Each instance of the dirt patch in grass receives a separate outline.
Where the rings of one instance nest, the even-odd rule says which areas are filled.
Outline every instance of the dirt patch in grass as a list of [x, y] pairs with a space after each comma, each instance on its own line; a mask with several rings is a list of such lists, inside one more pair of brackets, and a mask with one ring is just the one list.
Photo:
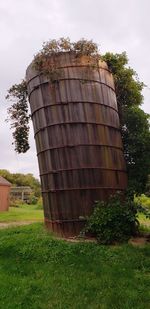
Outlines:
[[[59, 240], [63, 240], [68, 242], [77, 243], [82, 243], [80, 242], [89, 243], [97, 243], [97, 242], [96, 238], [92, 237], [87, 237], [83, 238], [77, 237], [67, 237], [69, 238], [62, 237], [62, 238], [58, 236], [55, 235], [55, 238]], [[142, 246], [148, 244], [146, 243], [150, 243], [150, 234], [145, 234], [144, 236], [144, 232], [142, 235], [137, 237], [133, 237], [129, 239], [128, 243], [134, 246]], [[110, 245], [113, 246], [121, 246], [119, 245], [121, 244], [116, 242], [114, 245]]]
[[150, 242], [150, 233], [149, 235], [145, 235], [144, 237], [144, 235], [140, 237], [134, 237], [130, 239], [128, 243], [133, 245], [134, 246], [142, 246]]
[[21, 221], [19, 222], [0, 222], [0, 229], [1, 229], [17, 226], [28, 225], [36, 222], [34, 221]]

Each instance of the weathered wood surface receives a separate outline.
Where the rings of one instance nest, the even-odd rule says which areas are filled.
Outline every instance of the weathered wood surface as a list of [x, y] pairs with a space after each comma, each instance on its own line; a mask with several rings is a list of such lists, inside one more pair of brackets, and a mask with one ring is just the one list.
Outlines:
[[30, 100], [31, 111], [34, 129], [41, 180], [44, 205], [45, 220], [48, 226], [58, 233], [64, 235], [73, 235], [79, 233], [84, 221], [84, 218], [91, 213], [94, 201], [100, 199], [107, 199], [109, 195], [126, 188], [127, 184], [126, 168], [122, 148], [122, 142], [119, 127], [119, 119], [113, 79], [112, 75], [107, 68], [106, 63], [99, 61], [99, 68], [95, 68], [92, 58], [86, 57], [76, 57], [71, 53], [64, 53], [50, 59], [50, 63], [54, 63], [59, 72], [59, 76], [58, 81], [51, 83], [46, 76], [39, 75], [33, 70], [31, 64], [27, 70], [28, 91]]

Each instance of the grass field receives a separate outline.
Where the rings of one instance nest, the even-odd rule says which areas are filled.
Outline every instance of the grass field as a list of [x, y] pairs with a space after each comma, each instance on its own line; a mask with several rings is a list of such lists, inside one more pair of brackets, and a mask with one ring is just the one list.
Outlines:
[[11, 228], [0, 230], [0, 308], [9, 309], [47, 309], [51, 308], [58, 309], [128, 309], [145, 309], [149, 308], [150, 298], [150, 292], [149, 288], [150, 280], [150, 275], [149, 271], [150, 263], [150, 249], [149, 245], [142, 247], [132, 247], [131, 245], [113, 246], [102, 246], [92, 243], [71, 243], [56, 239], [51, 235], [47, 233], [43, 227], [42, 223], [35, 223], [26, 227]]
[[43, 219], [43, 210], [41, 209], [37, 209], [37, 206], [35, 205], [28, 205], [24, 204], [26, 205], [22, 205], [19, 207], [11, 207], [10, 206], [9, 211], [5, 212], [0, 212], [0, 222], [6, 222], [31, 221], [42, 221]]

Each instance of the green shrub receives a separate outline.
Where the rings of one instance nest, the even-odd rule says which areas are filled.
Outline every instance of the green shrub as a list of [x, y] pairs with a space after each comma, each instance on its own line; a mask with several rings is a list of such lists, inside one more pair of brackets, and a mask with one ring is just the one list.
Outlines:
[[38, 198], [33, 194], [31, 194], [29, 199], [28, 204], [36, 205], [38, 200]]
[[43, 209], [43, 204], [42, 197], [39, 197], [39, 198], [36, 205], [36, 209], [38, 210]]
[[134, 198], [134, 202], [135, 202], [137, 206], [137, 210], [139, 215], [141, 214], [144, 215], [145, 219], [149, 219], [150, 221], [150, 198], [146, 197], [143, 193], [141, 196], [135, 196]]
[[150, 210], [150, 197], [147, 196], [143, 194], [139, 196], [135, 196], [134, 198], [134, 201], [140, 204], [144, 207]]
[[21, 200], [22, 199], [17, 199], [11, 198], [10, 201], [10, 207], [16, 207], [17, 208], [25, 204], [26, 203]]
[[102, 244], [111, 244], [117, 242], [122, 242], [128, 240], [132, 236], [138, 233], [138, 228], [139, 224], [137, 218], [137, 214], [136, 205], [133, 201], [128, 198], [124, 199], [120, 194], [114, 195], [116, 196], [111, 196], [108, 201], [97, 201], [94, 206], [94, 210], [91, 216], [88, 218], [87, 223], [85, 230], [85, 233], [90, 233], [97, 238], [98, 242]]

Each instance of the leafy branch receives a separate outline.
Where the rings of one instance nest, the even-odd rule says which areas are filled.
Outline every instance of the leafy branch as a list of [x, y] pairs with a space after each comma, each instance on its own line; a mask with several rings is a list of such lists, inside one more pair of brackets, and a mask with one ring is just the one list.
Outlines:
[[13, 136], [15, 148], [16, 153], [24, 153], [30, 148], [29, 145], [28, 139], [29, 135], [29, 119], [30, 119], [28, 107], [28, 97], [26, 81], [24, 79], [20, 84], [16, 84], [11, 87], [8, 91], [6, 98], [7, 99], [14, 103], [8, 109], [8, 117], [7, 121], [11, 121], [11, 127], [13, 130]]
[[[98, 56], [98, 45], [91, 40], [82, 39], [76, 42], [71, 42], [69, 38], [61, 38], [58, 40], [51, 40], [47, 42], [43, 43], [42, 49], [34, 58], [32, 65], [36, 70], [40, 74], [46, 75], [51, 82], [56, 82], [59, 78], [59, 72], [54, 64], [49, 63], [50, 56], [62, 52], [74, 52], [78, 56], [85, 55], [95, 57], [96, 61]], [[28, 107], [28, 95], [26, 82], [24, 79], [20, 84], [16, 84], [11, 87], [8, 92], [6, 99], [11, 101], [12, 103], [11, 107], [8, 110], [8, 117], [7, 121], [11, 121], [11, 129], [13, 129], [13, 134], [12, 132], [15, 148], [16, 153], [24, 153], [30, 148], [28, 139], [29, 137], [29, 121], [30, 119]]]

